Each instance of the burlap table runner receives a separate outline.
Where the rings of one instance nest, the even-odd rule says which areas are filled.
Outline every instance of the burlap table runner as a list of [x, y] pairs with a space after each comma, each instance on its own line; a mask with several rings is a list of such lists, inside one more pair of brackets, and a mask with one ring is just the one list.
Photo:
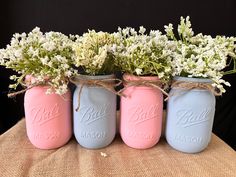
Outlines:
[[[73, 137], [67, 145], [55, 150], [40, 150], [35, 148], [28, 140], [25, 129], [25, 120], [23, 119], [7, 132], [0, 136], [0, 177], [7, 177], [72, 177], [76, 176], [91, 177], [104, 177], [108, 176], [123, 177], [144, 177], [148, 176], [153, 177], [157, 176], [164, 177], [172, 177], [170, 176], [181, 177], [185, 176], [188, 177], [236, 177], [236, 152], [232, 149], [216, 136], [212, 134], [212, 140], [207, 149], [201, 153], [195, 154], [185, 154], [172, 149], [166, 142], [164, 138], [153, 148], [145, 150], [138, 150], [127, 147], [121, 140], [118, 135], [111, 145], [106, 148], [97, 150], [88, 150], [78, 145]], [[102, 156], [101, 152], [107, 154], [107, 157]]]

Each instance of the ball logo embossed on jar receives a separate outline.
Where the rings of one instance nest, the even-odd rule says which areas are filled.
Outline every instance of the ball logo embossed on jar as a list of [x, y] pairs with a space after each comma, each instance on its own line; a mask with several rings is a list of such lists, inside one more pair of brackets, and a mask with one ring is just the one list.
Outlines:
[[31, 110], [32, 120], [32, 124], [35, 125], [42, 125], [54, 119], [59, 118], [60, 118], [60, 114], [61, 116], [59, 109], [59, 105], [57, 103], [53, 106], [51, 107], [41, 106], [43, 105], [33, 107]]
[[152, 119], [158, 118], [157, 113], [158, 115], [158, 109], [159, 109], [158, 105], [147, 106], [143, 106], [143, 105], [141, 106], [137, 106], [131, 107], [129, 111], [132, 112], [133, 112], [129, 120], [129, 122], [136, 124], [139, 124]]
[[203, 122], [209, 121], [210, 117], [209, 114], [211, 114], [212, 109], [204, 109], [199, 113], [200, 112], [196, 113], [193, 110], [189, 109], [182, 109], [178, 111], [177, 110], [176, 116], [177, 114], [178, 122], [177, 120], [177, 125], [185, 128], [188, 127], [200, 124]]
[[109, 117], [110, 112], [109, 111], [111, 108], [111, 106], [107, 104], [103, 104], [105, 105], [97, 106], [96, 107], [96, 108], [92, 106], [88, 107], [85, 107], [81, 108], [81, 116], [82, 114], [80, 121], [80, 122], [88, 125], [96, 121], [98, 121], [102, 119], [104, 119], [108, 117]]

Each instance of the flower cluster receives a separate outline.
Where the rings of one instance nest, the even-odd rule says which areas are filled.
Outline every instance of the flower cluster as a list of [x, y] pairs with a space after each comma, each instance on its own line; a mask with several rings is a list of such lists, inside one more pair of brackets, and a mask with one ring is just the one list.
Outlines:
[[54, 92], [58, 94], [64, 94], [67, 90], [68, 78], [75, 74], [75, 70], [73, 70], [71, 66], [72, 48], [72, 41], [65, 35], [61, 33], [57, 32], [50, 32], [43, 34], [37, 26], [28, 34], [25, 33], [19, 34], [18, 33], [14, 34], [10, 44], [4, 49], [0, 49], [0, 64], [17, 72], [18, 76], [14, 75], [9, 78], [17, 83], [8, 86], [15, 89], [20, 84], [25, 85], [25, 80], [24, 80], [27, 75], [30, 75], [34, 77], [34, 82], [39, 83], [46, 82], [50, 87], [48, 92]]
[[[173, 59], [171, 64], [172, 68], [172, 76], [179, 76], [201, 78], [210, 78], [213, 82], [213, 86], [218, 88], [223, 94], [225, 91], [222, 84], [229, 86], [231, 85], [222, 78], [224, 74], [223, 70], [228, 66], [228, 59], [236, 59], [236, 46], [235, 44], [236, 38], [233, 37], [217, 36], [214, 38], [208, 35], [199, 34], [195, 35], [191, 27], [191, 23], [188, 16], [185, 20], [182, 16], [180, 22], [178, 26], [178, 38], [174, 35], [172, 23], [165, 27], [167, 37], [175, 43], [172, 53], [172, 57]], [[230, 73], [231, 71], [227, 72]]]
[[145, 34], [146, 29], [141, 26], [138, 32], [131, 28], [118, 29], [117, 37], [119, 36], [121, 43], [113, 48], [113, 51], [116, 58], [115, 63], [120, 69], [122, 71], [127, 73], [132, 74], [143, 76], [148, 75], [154, 75], [159, 77], [161, 81], [166, 82], [170, 79], [171, 71], [171, 52], [172, 44], [168, 40], [168, 38], [159, 31], [152, 31], [151, 30], [149, 34]]
[[115, 69], [114, 66], [114, 57], [111, 51], [111, 48], [118, 43], [119, 43], [119, 38], [117, 38], [115, 34], [111, 34], [106, 32], [97, 32], [93, 30], [89, 30], [86, 34], [85, 32], [82, 36], [77, 36], [75, 42], [73, 46], [73, 49], [75, 53], [74, 58], [74, 62], [75, 66], [82, 69], [81, 73], [85, 74], [94, 75], [98, 75], [109, 74], [113, 73]]
[[[157, 30], [152, 30], [147, 34], [145, 28], [141, 26], [137, 32], [134, 28], [127, 27], [123, 29], [119, 28], [117, 33], [98, 32], [90, 30], [81, 36], [71, 36], [73, 39], [59, 32], [51, 32], [43, 33], [37, 27], [28, 34], [24, 33], [20, 34], [16, 33], [13, 37], [10, 44], [4, 49], [0, 49], [0, 64], [19, 73], [10, 77], [10, 79], [16, 82], [8, 87], [16, 89], [19, 84], [25, 85], [25, 79], [28, 74], [33, 77], [31, 84], [38, 83], [45, 83], [50, 86], [48, 92], [54, 92], [58, 94], [64, 94], [67, 90], [67, 86], [70, 78], [80, 74], [96, 75], [111, 74], [117, 69], [123, 72], [140, 76], [158, 76], [161, 81], [167, 83], [172, 77], [177, 76], [200, 78], [207, 78], [213, 81], [213, 86], [217, 88], [223, 93], [225, 92], [223, 85], [231, 86], [223, 78], [224, 74], [236, 73], [236, 37], [231, 37], [219, 36], [213, 37], [201, 34], [194, 35], [189, 17], [185, 18], [181, 17], [180, 23], [178, 26], [178, 36], [175, 36], [172, 24], [165, 26], [166, 35]], [[227, 71], [227, 70], [232, 58], [234, 62], [234, 69]]]

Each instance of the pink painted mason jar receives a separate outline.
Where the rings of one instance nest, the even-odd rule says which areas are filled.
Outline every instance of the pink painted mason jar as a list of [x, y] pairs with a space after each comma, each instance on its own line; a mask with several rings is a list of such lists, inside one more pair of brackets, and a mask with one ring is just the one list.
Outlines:
[[36, 86], [26, 91], [24, 99], [25, 116], [26, 122], [26, 127], [27, 135], [31, 143], [36, 147], [42, 149], [52, 149], [57, 148], [62, 146], [68, 142], [72, 135], [72, 131], [71, 108], [71, 94], [69, 90], [65, 95], [51, 94], [45, 94], [49, 86]]
[[[133, 148], [142, 149], [146, 149], [151, 147], [155, 145], [159, 141], [161, 134], [162, 117], [163, 107], [163, 95], [161, 91], [156, 88], [145, 86], [131, 86], [127, 87], [126, 87], [123, 93], [127, 97], [121, 97], [121, 104], [120, 108], [121, 110], [120, 131], [121, 137], [125, 144]], [[158, 77], [153, 76], [147, 77], [139, 77], [125, 74], [124, 77], [125, 80], [135, 81], [140, 79], [144, 80], [159, 81]]]

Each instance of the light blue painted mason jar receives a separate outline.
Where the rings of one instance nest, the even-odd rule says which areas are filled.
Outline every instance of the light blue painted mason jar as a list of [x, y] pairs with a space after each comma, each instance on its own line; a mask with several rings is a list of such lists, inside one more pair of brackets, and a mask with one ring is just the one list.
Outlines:
[[[212, 92], [205, 89], [198, 89], [196, 88], [189, 90], [173, 87], [168, 95], [170, 95], [167, 106], [166, 138], [168, 144], [177, 150], [188, 153], [196, 153], [201, 151], [205, 149], [210, 141], [215, 111], [215, 97]], [[207, 83], [211, 84], [213, 82], [208, 79], [204, 79], [181, 77], [175, 77], [174, 80], [179, 81], [198, 83]]]
[[[74, 93], [73, 100], [73, 128], [75, 137], [78, 143], [85, 148], [94, 149], [102, 148], [109, 145], [113, 140], [115, 136], [116, 132], [116, 95], [104, 88], [98, 86], [92, 85], [84, 85], [79, 96], [80, 87], [82, 87], [78, 81], [77, 87]], [[100, 76], [80, 76], [79, 75], [80, 79], [87, 80], [110, 79], [114, 78], [114, 75], [102, 75]], [[80, 106], [78, 111], [75, 111], [79, 104], [78, 101], [80, 101]]]

